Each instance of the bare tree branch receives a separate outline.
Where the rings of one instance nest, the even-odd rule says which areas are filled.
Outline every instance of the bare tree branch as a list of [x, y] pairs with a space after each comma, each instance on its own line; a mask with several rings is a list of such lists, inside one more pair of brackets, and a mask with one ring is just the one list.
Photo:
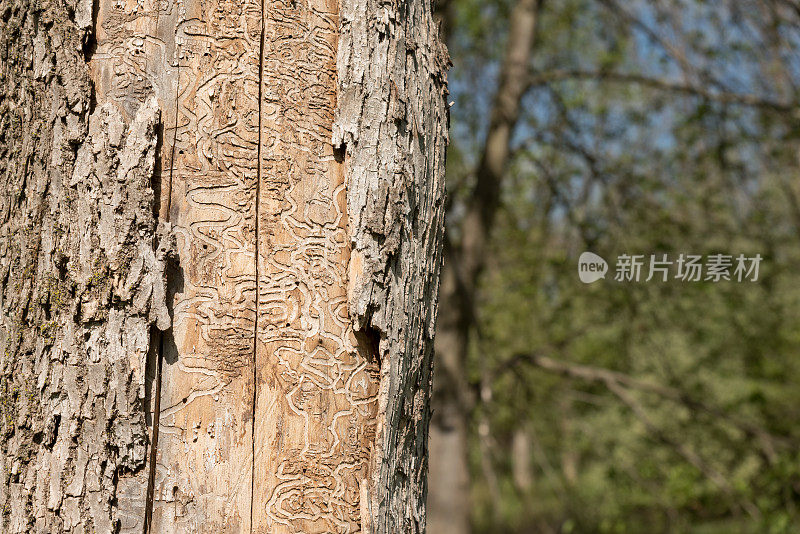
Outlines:
[[634, 73], [627, 73], [599, 70], [582, 70], [560, 69], [533, 74], [529, 81], [529, 88], [570, 80], [610, 82], [617, 83], [631, 83], [649, 87], [660, 90], [675, 92], [698, 97], [711, 101], [767, 109], [780, 112], [790, 112], [795, 110], [795, 106], [788, 103], [780, 102], [763, 98], [757, 95], [725, 92], [711, 90], [693, 85], [665, 80]]
[[704, 412], [718, 419], [725, 420], [749, 437], [756, 439], [760, 442], [766, 459], [771, 463], [776, 460], [776, 445], [788, 447], [793, 445], [792, 440], [782, 436], [777, 436], [752, 423], [735, 418], [721, 409], [707, 404], [691, 397], [684, 392], [674, 388], [651, 382], [640, 380], [623, 373], [602, 368], [570, 363], [535, 354], [520, 354], [503, 363], [495, 372], [497, 376], [523, 362], [533, 365], [538, 368], [556, 373], [568, 377], [606, 385], [609, 389], [620, 386], [653, 394], [685, 406], [693, 410]]
[[714, 79], [708, 72], [701, 70], [692, 64], [684, 51], [678, 48], [659, 34], [647, 24], [622, 7], [616, 0], [599, 0], [599, 3], [603, 5], [613, 13], [633, 27], [637, 28], [650, 38], [650, 40], [662, 48], [668, 56], [672, 58], [680, 67], [685, 79], [689, 79], [690, 75], [694, 75], [698, 79], [710, 85], [720, 86], [719, 82]]
[[615, 381], [610, 381], [605, 383], [610, 391], [620, 399], [635, 415], [655, 438], [671, 447], [682, 457], [716, 485], [729, 497], [737, 501], [740, 507], [752, 517], [760, 518], [760, 511], [751, 501], [736, 498], [735, 492], [729, 481], [717, 470], [681, 441], [673, 438], [663, 431], [649, 419], [645, 410], [625, 388]]

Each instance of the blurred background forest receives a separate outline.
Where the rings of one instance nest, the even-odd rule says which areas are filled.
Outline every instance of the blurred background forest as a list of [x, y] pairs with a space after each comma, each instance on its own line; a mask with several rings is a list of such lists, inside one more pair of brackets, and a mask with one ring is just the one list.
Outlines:
[[[725, 1], [679, 0], [437, 0], [435, 6], [451, 56], [451, 143], [448, 155], [448, 231], [436, 347], [436, 371], [430, 460], [429, 525], [430, 534], [507, 533], [783, 533], [800, 532], [800, 165], [800, 2], [796, 0]], [[614, 282], [614, 261], [620, 254], [760, 254], [763, 258], [757, 282]], [[605, 258], [612, 269], [606, 279], [586, 286], [577, 277], [578, 256], [587, 249]]]

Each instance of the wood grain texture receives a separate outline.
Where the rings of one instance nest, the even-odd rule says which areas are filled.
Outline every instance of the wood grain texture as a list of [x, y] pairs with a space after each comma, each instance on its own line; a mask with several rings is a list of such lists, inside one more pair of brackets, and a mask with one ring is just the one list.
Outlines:
[[335, 154], [330, 140], [336, 96], [336, 51], [338, 27], [338, 6], [336, 0], [315, 0], [308, 2], [269, 2], [266, 7], [262, 113], [263, 120], [259, 223], [259, 320], [257, 354], [256, 440], [253, 531], [266, 533], [313, 532], [361, 532], [360, 487], [366, 482], [369, 456], [374, 440], [378, 382], [377, 354], [370, 354], [371, 347], [357, 342], [348, 313], [347, 288], [350, 241], [347, 231], [346, 192], [343, 162]]
[[177, 107], [174, 158], [171, 171], [169, 215], [177, 236], [181, 278], [174, 280], [173, 331], [165, 344], [152, 532], [249, 532], [252, 476], [253, 338], [255, 318], [255, 201], [257, 172], [259, 108], [258, 93], [262, 4], [252, 1], [239, 2], [191, 0], [177, 3], [175, 63], [178, 69]]

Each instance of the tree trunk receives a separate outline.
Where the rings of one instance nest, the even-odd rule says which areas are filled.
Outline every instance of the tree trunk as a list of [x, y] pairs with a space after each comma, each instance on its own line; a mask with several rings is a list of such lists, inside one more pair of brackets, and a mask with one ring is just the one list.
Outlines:
[[424, 532], [432, 350], [443, 226], [447, 56], [437, 39], [428, 1], [406, 0], [388, 5], [378, 0], [180, 1], [3, 0], [0, 170], [2, 174], [2, 402], [3, 532]]
[[446, 247], [445, 264], [442, 274], [442, 304], [438, 320], [435, 348], [434, 414], [430, 430], [430, 488], [428, 504], [430, 532], [438, 534], [464, 534], [470, 532], [470, 512], [468, 446], [468, 419], [469, 407], [473, 401], [470, 396], [465, 370], [468, 333], [465, 328], [463, 305], [457, 298], [464, 293], [458, 290], [455, 270], [450, 266], [454, 260], [450, 247]]
[[528, 85], [539, 10], [542, 0], [518, 0], [510, 16], [508, 39], [500, 73], [498, 89], [494, 98], [489, 127], [476, 174], [476, 187], [468, 203], [461, 225], [461, 243], [449, 248], [442, 276], [441, 318], [437, 329], [436, 353], [435, 415], [431, 429], [430, 521], [436, 534], [463, 534], [470, 531], [470, 505], [468, 463], [468, 430], [472, 401], [466, 376], [467, 352], [475, 321], [474, 304], [479, 278], [485, 266], [491, 229], [500, 203], [501, 183], [508, 163], [511, 135], [520, 114], [520, 103]]

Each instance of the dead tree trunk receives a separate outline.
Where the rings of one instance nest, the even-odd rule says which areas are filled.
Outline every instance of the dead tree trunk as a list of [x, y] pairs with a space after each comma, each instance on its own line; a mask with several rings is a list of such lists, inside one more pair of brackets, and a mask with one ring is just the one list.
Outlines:
[[0, 51], [1, 300], [2, 532], [424, 532], [431, 356], [441, 254], [446, 133], [446, 60], [426, 1], [332, 0], [140, 0], [2, 0]]

